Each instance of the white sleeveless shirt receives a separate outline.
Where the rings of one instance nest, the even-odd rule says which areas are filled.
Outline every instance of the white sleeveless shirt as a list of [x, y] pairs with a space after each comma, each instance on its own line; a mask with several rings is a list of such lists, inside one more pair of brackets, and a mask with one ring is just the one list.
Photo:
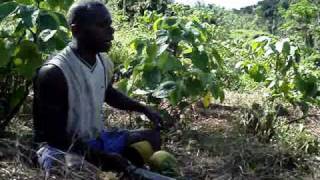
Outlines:
[[74, 137], [86, 140], [96, 138], [104, 128], [104, 123], [102, 113], [102, 108], [105, 98], [105, 93], [109, 83], [110, 83], [113, 73], [113, 63], [105, 56], [99, 53], [96, 57], [96, 64], [91, 67], [87, 65], [85, 61], [75, 55], [71, 48], [68, 46], [45, 64], [52, 64], [60, 68], [64, 75], [67, 83], [68, 91], [68, 103], [69, 107], [68, 111], [67, 130], [69, 134], [74, 135]]

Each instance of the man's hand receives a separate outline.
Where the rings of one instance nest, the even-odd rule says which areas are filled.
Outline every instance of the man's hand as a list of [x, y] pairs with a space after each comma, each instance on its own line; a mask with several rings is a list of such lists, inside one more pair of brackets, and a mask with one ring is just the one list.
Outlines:
[[148, 108], [145, 108], [144, 113], [148, 118], [148, 120], [149, 118], [151, 122], [152, 121], [156, 130], [160, 130], [162, 127], [162, 119], [159, 113], [152, 110]]
[[110, 106], [123, 110], [135, 111], [138, 112], [143, 113], [153, 122], [156, 129], [156, 130], [160, 130], [162, 121], [161, 122], [161, 117], [159, 113], [155, 112], [136, 101], [128, 97], [112, 87], [111, 83], [107, 88], [105, 100]]
[[105, 156], [106, 158], [106, 163], [112, 164], [113, 167], [114, 165], [114, 169], [117, 169], [115, 170], [120, 171], [126, 173], [127, 169], [128, 168], [130, 164], [129, 161], [120, 155], [115, 153], [111, 153]]

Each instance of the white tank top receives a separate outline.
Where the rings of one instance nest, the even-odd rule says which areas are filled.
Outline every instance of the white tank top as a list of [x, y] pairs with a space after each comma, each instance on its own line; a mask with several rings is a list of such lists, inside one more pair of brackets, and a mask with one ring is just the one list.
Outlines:
[[109, 83], [110, 83], [113, 73], [113, 64], [109, 59], [102, 54], [97, 54], [95, 65], [91, 67], [87, 65], [85, 61], [77, 57], [69, 46], [68, 46], [45, 64], [52, 64], [60, 68], [65, 76], [68, 88], [68, 106], [69, 104], [68, 114], [67, 131], [76, 138], [79, 138], [85, 140], [96, 138], [104, 128], [104, 124], [102, 112], [102, 108], [105, 98], [105, 93]]

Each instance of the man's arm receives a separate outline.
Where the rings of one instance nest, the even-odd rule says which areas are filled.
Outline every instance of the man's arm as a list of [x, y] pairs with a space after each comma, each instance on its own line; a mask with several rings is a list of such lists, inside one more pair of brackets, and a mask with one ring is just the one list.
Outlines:
[[39, 70], [35, 79], [34, 80], [34, 110], [33, 112], [34, 120], [35, 142], [45, 142], [52, 146], [60, 149], [65, 150], [70, 146], [70, 142], [66, 131], [67, 124], [68, 102], [68, 98], [67, 86], [65, 78], [63, 74], [60, 69], [53, 65], [45, 65]]
[[160, 117], [159, 113], [155, 112], [149, 108], [134, 100], [128, 97], [122, 93], [112, 87], [112, 85], [110, 84], [107, 89], [105, 99], [106, 103], [113, 107], [117, 108], [121, 110], [135, 111], [138, 112], [145, 114], [154, 124], [156, 129], [159, 129], [161, 126], [161, 115]]

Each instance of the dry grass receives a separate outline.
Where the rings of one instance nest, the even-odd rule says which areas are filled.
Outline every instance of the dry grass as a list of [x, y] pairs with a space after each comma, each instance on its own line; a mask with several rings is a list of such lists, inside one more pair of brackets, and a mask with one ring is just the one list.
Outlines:
[[[179, 120], [175, 119], [168, 120], [170, 125], [163, 134], [163, 148], [173, 153], [177, 158], [179, 162], [181, 179], [218, 179], [222, 180], [235, 179], [320, 179], [320, 158], [315, 156], [299, 158], [284, 149], [276, 142], [272, 142], [267, 144], [259, 142], [256, 137], [244, 133], [239, 125], [239, 120], [243, 108], [249, 107], [252, 102], [263, 102], [263, 97], [260, 93], [246, 94], [240, 94], [228, 92], [226, 101], [222, 104], [217, 104], [211, 105], [209, 109], [204, 109], [200, 103], [193, 104], [181, 115]], [[31, 148], [28, 145], [30, 141], [31, 129], [31, 114], [23, 112], [14, 122], [8, 130], [14, 133], [6, 135], [0, 142], [0, 179], [8, 179], [27, 180], [43, 178], [43, 173], [37, 168], [30, 166], [29, 157]], [[133, 113], [126, 113], [107, 107], [106, 108], [107, 127], [128, 128], [136, 128], [148, 123], [143, 121], [136, 123], [135, 120], [139, 118], [139, 114]], [[55, 179], [117, 179], [116, 175], [111, 173], [102, 173], [98, 169], [92, 170], [88, 172], [80, 171], [69, 171], [68, 176], [51, 177]], [[319, 137], [320, 127], [318, 121], [319, 109], [313, 109], [312, 113], [316, 115], [309, 118], [306, 122], [306, 128], [311, 132]], [[91, 172], [97, 172], [95, 177]]]

